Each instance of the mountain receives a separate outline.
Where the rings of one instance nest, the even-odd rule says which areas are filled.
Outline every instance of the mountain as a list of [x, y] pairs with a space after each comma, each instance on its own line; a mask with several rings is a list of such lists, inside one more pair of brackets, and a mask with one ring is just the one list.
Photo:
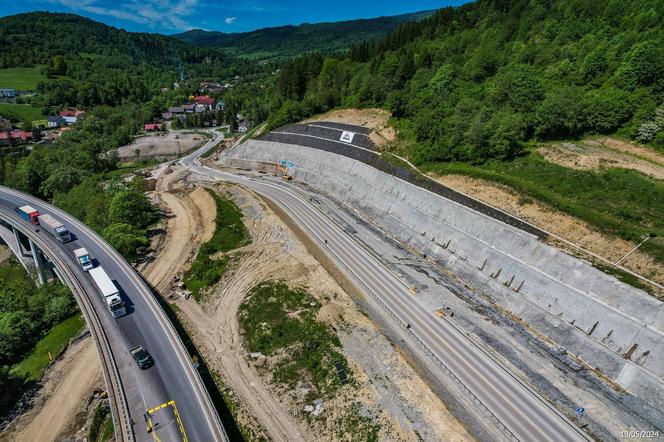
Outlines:
[[403, 23], [421, 20], [432, 15], [435, 11], [423, 11], [414, 13], [377, 18], [312, 24], [306, 23], [295, 26], [270, 27], [244, 33], [225, 33], [213, 31], [192, 30], [172, 36], [199, 48], [217, 48], [227, 53], [253, 59], [281, 58], [290, 57], [313, 51], [328, 53], [344, 49], [362, 41], [383, 38]]
[[177, 66], [183, 63], [198, 63], [212, 56], [220, 59], [225, 57], [217, 51], [197, 49], [180, 40], [158, 34], [134, 33], [112, 27], [78, 15], [65, 13], [31, 12], [0, 18], [0, 67], [27, 66], [35, 64], [47, 64], [54, 55], [68, 56], [89, 55], [109, 57], [119, 57], [128, 62], [137, 63], [148, 63], [159, 66]]

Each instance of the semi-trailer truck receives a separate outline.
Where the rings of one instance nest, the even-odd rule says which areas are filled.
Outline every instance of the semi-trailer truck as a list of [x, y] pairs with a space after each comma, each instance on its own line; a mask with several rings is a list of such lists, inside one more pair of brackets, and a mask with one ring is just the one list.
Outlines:
[[38, 218], [41, 227], [56, 238], [60, 243], [65, 243], [71, 241], [71, 235], [70, 233], [64, 224], [50, 215], [46, 214], [40, 214]]
[[88, 252], [85, 248], [81, 248], [74, 250], [75, 257], [76, 257], [79, 264], [82, 268], [86, 272], [92, 269], [94, 266]]
[[16, 208], [16, 212], [24, 219], [34, 225], [39, 225], [39, 212], [32, 207], [28, 205], [24, 205]]
[[89, 273], [92, 277], [104, 300], [107, 307], [114, 318], [120, 317], [126, 314], [126, 309], [124, 301], [121, 298], [118, 289], [101, 266], [89, 270]]

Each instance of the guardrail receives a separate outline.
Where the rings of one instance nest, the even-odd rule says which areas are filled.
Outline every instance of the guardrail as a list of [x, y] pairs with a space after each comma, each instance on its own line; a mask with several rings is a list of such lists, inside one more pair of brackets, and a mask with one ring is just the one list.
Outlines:
[[32, 232], [26, 230], [10, 221], [13, 214], [5, 208], [0, 208], [0, 214], [6, 222], [27, 236], [42, 250], [58, 269], [75, 297], [92, 335], [95, 341], [109, 398], [115, 433], [115, 439], [130, 442], [135, 441], [126, 398], [119, 373], [108, 339], [97, 314], [90, 301], [78, 278], [70, 268], [53, 248]]
[[443, 370], [447, 374], [455, 381], [460, 390], [470, 398], [473, 403], [500, 431], [512, 441], [518, 442], [519, 440], [515, 434], [505, 425], [502, 422], [454, 373], [436, 354], [432, 352], [426, 344], [410, 329], [409, 324], [404, 321], [367, 285], [360, 279], [350, 267], [345, 264], [335, 252], [326, 247], [327, 252], [333, 255], [355, 278], [365, 289], [379, 304], [382, 308], [390, 314], [417, 343]]

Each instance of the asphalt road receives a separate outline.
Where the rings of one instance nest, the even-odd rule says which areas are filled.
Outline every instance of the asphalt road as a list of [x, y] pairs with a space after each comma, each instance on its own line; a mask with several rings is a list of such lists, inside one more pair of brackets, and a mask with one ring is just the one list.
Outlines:
[[[198, 375], [192, 365], [187, 353], [149, 290], [130, 266], [107, 244], [88, 228], [73, 217], [39, 199], [0, 186], [0, 205], [10, 210], [15, 218], [7, 220], [24, 231], [36, 229], [14, 212], [15, 207], [28, 203], [40, 212], [51, 214], [64, 223], [75, 236], [75, 241], [62, 245], [41, 228], [37, 235], [57, 250], [82, 284], [101, 321], [106, 334], [121, 377], [136, 440], [141, 441], [160, 440], [164, 442], [185, 440], [182, 429], [188, 441], [221, 441], [227, 439], [217, 414]], [[114, 319], [106, 308], [90, 276], [81, 270], [75, 260], [73, 250], [84, 246], [92, 256], [105, 270], [120, 289], [129, 311], [128, 315]], [[143, 346], [154, 357], [155, 365], [147, 370], [140, 370], [128, 351], [138, 345]], [[161, 407], [153, 413], [152, 422], [156, 427], [155, 434], [148, 434], [144, 414], [153, 407]], [[182, 430], [175, 413], [175, 407], [179, 414]]]
[[485, 352], [447, 321], [437, 316], [419, 302], [416, 294], [369, 253], [288, 184], [220, 171], [202, 166], [197, 158], [210, 147], [204, 147], [183, 158], [180, 162], [191, 170], [212, 179], [235, 183], [245, 186], [274, 201], [313, 239], [323, 244], [327, 240], [326, 251], [338, 264], [340, 269], [357, 282], [367, 293], [376, 297], [405, 324], [409, 324], [409, 329], [439, 360], [443, 362], [504, 425], [518, 439], [524, 441], [565, 441], [590, 440], [587, 436], [543, 398], [518, 379], [497, 361]]

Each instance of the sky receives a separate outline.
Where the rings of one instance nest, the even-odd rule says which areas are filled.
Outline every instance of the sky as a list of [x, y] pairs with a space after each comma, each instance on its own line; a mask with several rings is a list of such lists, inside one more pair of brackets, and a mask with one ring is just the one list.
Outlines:
[[462, 4], [465, 0], [332, 0], [318, 1], [302, 0], [107, 0], [0, 0], [0, 16], [12, 15], [17, 13], [35, 11], [69, 12], [79, 14], [128, 31], [153, 32], [171, 34], [193, 29], [215, 30], [229, 33], [250, 31], [259, 28], [291, 24], [327, 22], [384, 16], [434, 9]]

